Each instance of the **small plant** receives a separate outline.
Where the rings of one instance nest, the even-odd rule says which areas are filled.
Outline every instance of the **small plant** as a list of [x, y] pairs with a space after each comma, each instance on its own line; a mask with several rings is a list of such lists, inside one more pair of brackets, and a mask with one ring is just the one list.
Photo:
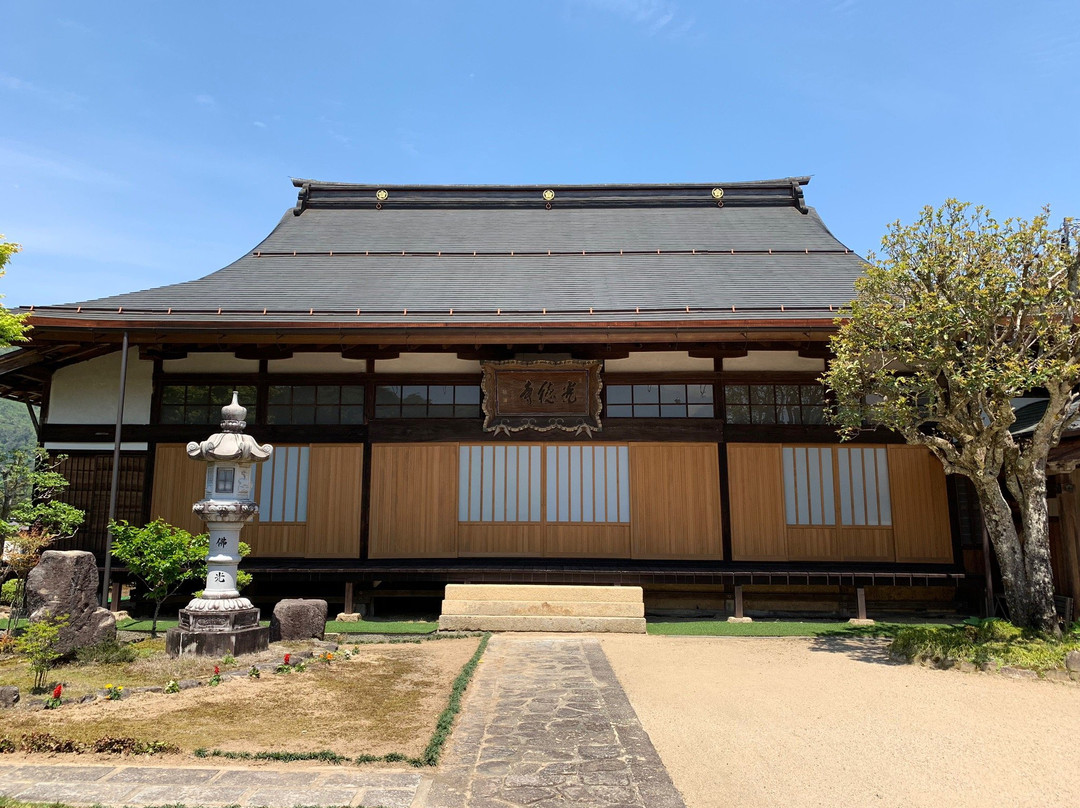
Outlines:
[[123, 686], [110, 684], [106, 684], [105, 695], [106, 700], [120, 700], [123, 696]]
[[295, 672], [301, 673], [307, 671], [307, 664], [302, 660], [293, 664], [292, 667]]
[[27, 657], [31, 668], [35, 675], [33, 688], [36, 693], [43, 690], [48, 672], [60, 655], [56, 648], [60, 630], [68, 621], [68, 615], [57, 616], [51, 616], [42, 620], [32, 622], [15, 642], [16, 650]]
[[4, 631], [0, 633], [0, 656], [12, 654], [16, 651], [16, 639], [13, 634]]
[[323, 662], [329, 666], [334, 658], [334, 653], [327, 651], [320, 655], [319, 655], [318, 659]]
[[293, 671], [292, 665], [290, 664], [291, 654], [286, 653], [283, 658], [283, 662], [275, 668], [275, 673], [280, 674], [287, 674]]
[[234, 665], [236, 661], [234, 656], [228, 651], [224, 656], [222, 660], [222, 665], [229, 666]]
[[50, 698], [46, 699], [44, 706], [45, 709], [55, 709], [61, 706], [62, 702], [63, 685], [57, 684], [53, 690]]
[[0, 754], [7, 754], [14, 753], [17, 748], [15, 742], [7, 738], [0, 738]]
[[208, 686], [215, 687], [221, 684], [222, 680], [220, 674], [220, 670], [219, 666], [215, 665], [213, 669], [213, 674], [208, 681]]
[[169, 694], [174, 694], [180, 692], [180, 686], [178, 681], [174, 679], [168, 681], [164, 688], [164, 693]]
[[108, 640], [96, 645], [79, 648], [76, 652], [76, 659], [80, 665], [95, 664], [123, 664], [135, 661], [138, 655], [136, 649], [130, 645], [120, 643], [114, 640]]
[[0, 605], [7, 606], [14, 606], [18, 595], [18, 588], [19, 582], [14, 579], [4, 582], [0, 588]]
[[248, 676], [253, 679], [259, 679], [261, 674], [258, 668], [254, 665], [252, 665], [248, 672]]

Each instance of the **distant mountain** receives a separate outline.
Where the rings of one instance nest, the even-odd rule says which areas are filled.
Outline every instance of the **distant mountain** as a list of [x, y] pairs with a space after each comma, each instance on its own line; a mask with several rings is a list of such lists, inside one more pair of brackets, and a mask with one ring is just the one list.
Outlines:
[[0, 398], [0, 450], [7, 451], [18, 449], [32, 450], [36, 445], [36, 437], [31, 420], [24, 403]]

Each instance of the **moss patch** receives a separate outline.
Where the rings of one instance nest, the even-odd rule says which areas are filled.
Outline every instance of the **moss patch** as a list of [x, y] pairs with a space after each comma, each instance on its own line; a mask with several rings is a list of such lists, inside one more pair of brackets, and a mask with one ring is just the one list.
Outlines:
[[890, 649], [893, 653], [911, 660], [926, 659], [936, 662], [951, 660], [996, 668], [1006, 666], [1044, 672], [1065, 667], [1065, 658], [1068, 652], [1080, 650], [1080, 623], [1075, 624], [1060, 640], [1016, 627], [1004, 620], [996, 619], [972, 619], [961, 625], [945, 626], [909, 626], [896, 633]]

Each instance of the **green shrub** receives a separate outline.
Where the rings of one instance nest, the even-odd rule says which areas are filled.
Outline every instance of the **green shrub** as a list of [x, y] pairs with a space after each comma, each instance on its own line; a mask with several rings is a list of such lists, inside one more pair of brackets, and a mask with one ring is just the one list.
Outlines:
[[899, 629], [890, 647], [891, 651], [910, 660], [927, 659], [937, 662], [945, 660], [968, 661], [981, 666], [1001, 667], [1006, 666], [1030, 669], [1040, 672], [1063, 667], [1066, 654], [1073, 650], [1080, 650], [1080, 632], [1075, 625], [1058, 640], [1034, 631], [1019, 628], [1002, 619], [972, 619], [959, 626], [913, 626]]
[[35, 674], [34, 690], [39, 692], [44, 688], [46, 675], [60, 655], [56, 649], [60, 628], [68, 623], [68, 614], [59, 616], [51, 616], [42, 620], [32, 622], [16, 640], [15, 645], [17, 651], [26, 656], [32, 670]]
[[122, 644], [114, 640], [107, 640], [95, 645], [81, 648], [76, 651], [76, 659], [79, 665], [96, 664], [125, 664], [135, 661], [138, 656], [136, 649], [127, 644]]
[[0, 605], [5, 605], [10, 606], [14, 605], [17, 596], [19, 581], [14, 579], [2, 583], [0, 587]]

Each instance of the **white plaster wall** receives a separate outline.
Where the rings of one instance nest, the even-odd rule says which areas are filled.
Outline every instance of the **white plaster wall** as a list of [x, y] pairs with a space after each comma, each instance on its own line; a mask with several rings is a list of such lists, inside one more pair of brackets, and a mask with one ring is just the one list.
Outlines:
[[164, 373], [257, 373], [259, 368], [259, 360], [251, 360], [237, 359], [233, 353], [221, 352], [201, 352], [190, 354], [182, 359], [164, 360], [162, 364]]
[[[111, 442], [46, 442], [45, 447], [47, 451], [113, 451], [115, 445]], [[147, 451], [149, 445], [144, 442], [121, 442], [121, 451]]]
[[604, 367], [605, 371], [610, 373], [631, 372], [699, 371], [710, 372], [714, 369], [713, 359], [691, 357], [686, 351], [632, 352], [628, 357], [623, 359], [605, 360]]
[[292, 358], [268, 361], [268, 373], [363, 373], [366, 369], [366, 360], [360, 359], [349, 359], [342, 357], [339, 353], [317, 352], [294, 353]]
[[477, 360], [463, 360], [450, 353], [406, 353], [395, 359], [385, 360], [376, 360], [374, 370], [378, 373], [481, 373], [481, 363]]
[[[116, 420], [117, 397], [120, 377], [121, 351], [116, 352], [59, 369], [54, 373], [51, 386], [48, 416], [48, 422], [54, 424], [114, 424]], [[152, 387], [153, 361], [139, 359], [137, 347], [129, 350], [125, 399], [124, 424], [148, 424], [150, 419]]]
[[723, 371], [795, 371], [802, 372], [825, 371], [825, 359], [800, 357], [797, 351], [749, 351], [746, 357], [723, 358]]

